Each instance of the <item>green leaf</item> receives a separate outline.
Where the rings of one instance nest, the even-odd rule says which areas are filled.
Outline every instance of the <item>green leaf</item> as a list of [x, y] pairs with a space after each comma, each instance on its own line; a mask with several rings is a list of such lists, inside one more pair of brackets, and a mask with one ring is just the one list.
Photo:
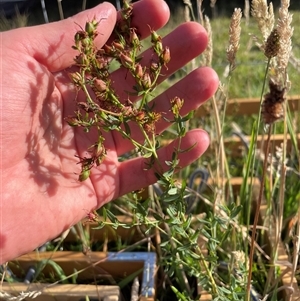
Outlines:
[[166, 208], [167, 213], [169, 216], [169, 217], [174, 219], [175, 218], [176, 218], [177, 213], [176, 209], [175, 211], [173, 206], [170, 206]]
[[168, 190], [168, 195], [176, 195], [178, 191], [179, 190], [175, 187], [172, 188]]
[[235, 218], [241, 211], [242, 210], [242, 206], [240, 206], [242, 205], [238, 206], [232, 209], [230, 216], [231, 219]]
[[129, 126], [127, 122], [122, 123], [124, 124], [125, 132], [126, 134], [130, 136], [131, 135], [131, 131]]
[[171, 195], [167, 197], [163, 198], [163, 201], [167, 203], [170, 202], [172, 202], [180, 198], [180, 196], [176, 194], [177, 195]]
[[138, 276], [142, 273], [143, 269], [144, 268], [142, 268], [138, 270], [128, 276], [119, 282], [118, 281], [118, 285], [121, 289], [128, 285], [130, 283]]
[[109, 210], [105, 211], [107, 212], [107, 216], [110, 221], [115, 224], [119, 225], [119, 222], [115, 215]]
[[189, 120], [193, 117], [194, 113], [194, 111], [192, 111], [190, 112], [182, 118], [181, 119], [182, 122], [188, 121]]
[[145, 153], [141, 156], [143, 156], [143, 158], [148, 158], [152, 157], [153, 153], [151, 152], [147, 152], [149, 153]]

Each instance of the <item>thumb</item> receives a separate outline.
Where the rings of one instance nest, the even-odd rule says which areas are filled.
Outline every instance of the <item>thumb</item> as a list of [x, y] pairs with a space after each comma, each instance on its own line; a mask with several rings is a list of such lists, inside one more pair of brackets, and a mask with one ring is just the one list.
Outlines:
[[98, 34], [96, 41], [98, 46], [100, 47], [105, 44], [112, 32], [116, 22], [117, 14], [113, 5], [109, 3], [105, 2], [93, 8], [80, 13], [67, 19], [57, 22], [10, 31], [10, 36], [9, 40], [19, 41], [15, 47], [22, 47], [18, 50], [26, 51], [28, 55], [32, 56], [40, 63], [44, 65], [53, 73], [71, 66], [74, 62], [74, 56], [79, 53], [71, 47], [74, 45], [74, 36], [77, 31], [85, 27], [86, 22], [94, 20], [99, 21], [98, 30], [97, 28]]

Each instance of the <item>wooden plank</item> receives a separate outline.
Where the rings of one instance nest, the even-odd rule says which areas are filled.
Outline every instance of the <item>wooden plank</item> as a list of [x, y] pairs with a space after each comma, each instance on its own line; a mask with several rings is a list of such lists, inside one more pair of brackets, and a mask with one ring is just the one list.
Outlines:
[[[64, 271], [65, 275], [69, 275], [73, 274], [75, 270], [80, 272], [77, 277], [78, 280], [93, 280], [96, 272], [97, 278], [104, 277], [125, 277], [143, 268], [143, 261], [129, 262], [121, 262], [117, 261], [113, 262], [107, 260], [108, 254], [103, 252], [91, 252], [87, 255], [80, 252], [64, 251], [58, 251], [54, 252], [41, 252], [43, 253], [32, 252], [21, 256], [9, 263], [10, 268], [17, 277], [22, 277], [19, 270], [26, 271], [31, 267], [44, 261], [51, 260], [58, 264]], [[50, 273], [55, 273], [50, 265], [46, 265], [42, 272], [46, 275], [50, 275]]]
[[[229, 150], [234, 152], [234, 156], [243, 154], [242, 153], [242, 151], [245, 147], [244, 143], [239, 138], [235, 136], [235, 137], [226, 138], [224, 141], [225, 149]], [[280, 147], [283, 142], [284, 138], [284, 134], [275, 134], [277, 135], [272, 135], [271, 140], [271, 145], [270, 152], [272, 149], [272, 147]], [[265, 151], [266, 144], [265, 142], [267, 138], [265, 134], [265, 136], [259, 135], [257, 138], [257, 144], [256, 148], [259, 149], [264, 148], [261, 150]], [[292, 148], [292, 143], [290, 135], [288, 135], [287, 138], [287, 152], [290, 152]], [[299, 150], [300, 148], [300, 134], [299, 132], [296, 136], [297, 144]], [[245, 136], [246, 141], [250, 141], [252, 137], [248, 136]]]
[[[218, 181], [215, 179], [209, 178], [207, 182], [207, 187], [213, 187], [215, 186], [217, 182], [222, 183], [223, 187], [225, 186], [226, 188], [230, 186], [232, 189], [233, 193], [235, 196], [239, 194], [240, 193], [240, 189], [243, 182], [243, 178], [241, 177], [234, 177], [229, 180], [227, 179], [222, 179]], [[254, 187], [258, 185], [260, 185], [260, 180], [257, 178], [252, 178], [254, 179], [249, 178], [247, 181], [248, 186], [249, 185], [251, 184], [253, 188]], [[195, 179], [194, 183], [197, 187], [200, 183], [201, 179], [197, 178], [198, 179]], [[211, 190], [214, 191], [214, 189]]]
[[[226, 115], [248, 115], [257, 114], [259, 113], [260, 99], [258, 98], [237, 98], [235, 99], [229, 99], [227, 103]], [[300, 109], [300, 95], [295, 95], [293, 96], [289, 96], [287, 97], [287, 101], [292, 112], [293, 111], [299, 111]], [[201, 117], [209, 115], [211, 113], [205, 108], [205, 104], [196, 111], [195, 116], [197, 117]]]
[[92, 285], [56, 284], [58, 285], [48, 284], [34, 283], [30, 284], [16, 283], [8, 283], [4, 282], [1, 286], [1, 291], [16, 296], [20, 295], [23, 291], [24, 293], [35, 292], [42, 292], [33, 300], [40, 301], [80, 301], [85, 300], [85, 297], [88, 296], [90, 300], [116, 301], [120, 300], [120, 289], [118, 286]]
[[66, 276], [71, 276], [76, 274], [77, 281], [101, 281], [105, 280], [113, 284], [120, 279], [123, 279], [133, 274], [139, 274], [141, 281], [141, 297], [145, 298], [149, 301], [153, 301], [155, 294], [156, 264], [156, 254], [152, 252], [121, 252], [115, 253], [91, 252], [86, 255], [80, 252], [62, 251], [55, 252], [33, 252], [23, 255], [12, 261], [8, 265], [10, 269], [15, 276], [20, 278], [24, 277], [23, 273], [25, 273], [29, 268], [33, 267], [37, 270], [43, 267], [41, 271], [45, 277], [51, 277], [51, 275], [56, 275], [56, 271], [50, 263], [55, 262], [63, 271]]
[[[245, 147], [245, 146], [241, 139], [236, 136], [232, 136], [232, 137], [225, 138], [224, 141], [225, 151], [230, 151], [229, 155], [232, 157], [239, 156], [243, 155], [243, 151]], [[270, 152], [272, 149], [272, 147], [276, 147], [274, 146], [280, 147], [283, 142], [284, 138], [284, 134], [275, 134], [277, 135], [272, 135], [271, 140], [271, 145]], [[263, 146], [263, 150], [265, 150], [266, 144], [265, 142], [267, 138], [266, 135], [258, 135], [257, 140], [257, 144], [256, 148], [259, 149]], [[292, 141], [290, 135], [287, 135], [287, 152], [290, 152], [293, 146]], [[171, 143], [174, 140], [168, 140], [166, 139], [161, 141], [161, 146], [165, 146]], [[296, 134], [297, 146], [299, 150], [300, 148], [300, 133]], [[213, 141], [212, 141], [207, 150], [208, 153], [212, 151], [212, 148], [216, 148], [212, 144], [217, 142]], [[246, 141], [250, 141], [252, 137], [248, 136], [245, 136]]]

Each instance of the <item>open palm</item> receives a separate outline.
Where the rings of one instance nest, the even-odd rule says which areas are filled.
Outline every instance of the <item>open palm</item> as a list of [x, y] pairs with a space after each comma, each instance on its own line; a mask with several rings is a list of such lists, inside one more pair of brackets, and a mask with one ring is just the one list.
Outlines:
[[[32, 249], [53, 238], [77, 222], [91, 210], [99, 207], [120, 195], [146, 186], [156, 181], [152, 170], [146, 171], [142, 157], [120, 163], [118, 157], [132, 149], [132, 145], [116, 133], [106, 133], [105, 144], [108, 151], [105, 161], [98, 167], [93, 169], [91, 177], [83, 183], [77, 181], [80, 168], [76, 154], [84, 156], [88, 147], [97, 140], [92, 132], [88, 137], [80, 128], [71, 128], [64, 120], [65, 116], [73, 115], [75, 108], [75, 92], [68, 76], [76, 52], [71, 49], [75, 32], [88, 21], [94, 19], [101, 20], [97, 41], [99, 48], [109, 39], [118, 15], [112, 5], [104, 3], [95, 8], [81, 13], [69, 19], [51, 24], [9, 31], [2, 34], [1, 57], [2, 66], [1, 125], [1, 176], [2, 190], [0, 230], [0, 263], [4, 262]], [[184, 114], [196, 108], [214, 93], [218, 83], [216, 74], [210, 68], [202, 68], [194, 71], [174, 86], [155, 99], [155, 110], [169, 112], [169, 99], [178, 96], [185, 99]], [[162, 80], [202, 52], [207, 42], [206, 33], [198, 23], [186, 23], [176, 29], [164, 39], [164, 44], [170, 47], [172, 59], [161, 79]], [[149, 26], [155, 30], [165, 25], [169, 16], [168, 9], [163, 1], [143, 0], [135, 4], [133, 22], [144, 39], [149, 33]], [[185, 136], [182, 147], [188, 147], [196, 143], [196, 147], [180, 158], [180, 165], [185, 166], [200, 156], [207, 148], [209, 141], [207, 134], [201, 130], [193, 130]], [[122, 70], [117, 70], [113, 75], [116, 90], [120, 94], [131, 87], [131, 81]], [[174, 146], [170, 145], [158, 151], [161, 161], [169, 160]], [[158, 125], [158, 133], [164, 130], [167, 125], [162, 122]], [[149, 60], [150, 52], [145, 51], [143, 55], [145, 61]], [[138, 133], [132, 132], [138, 140]]]

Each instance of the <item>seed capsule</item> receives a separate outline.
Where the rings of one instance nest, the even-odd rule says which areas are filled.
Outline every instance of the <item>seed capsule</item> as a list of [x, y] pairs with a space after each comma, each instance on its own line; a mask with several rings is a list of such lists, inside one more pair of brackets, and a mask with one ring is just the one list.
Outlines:
[[123, 66], [129, 68], [127, 67], [131, 67], [133, 63], [132, 59], [128, 56], [123, 54], [124, 53], [120, 53], [119, 57], [120, 61]]
[[136, 64], [135, 69], [135, 73], [138, 78], [142, 78], [143, 74], [143, 70], [141, 65], [140, 64]]
[[71, 126], [80, 126], [80, 124], [77, 119], [76, 117], [68, 116], [69, 117], [65, 117], [65, 121]]
[[96, 29], [98, 24], [98, 22], [94, 20], [91, 22], [87, 22], [85, 26], [85, 31], [89, 34], [87, 35], [92, 36], [96, 33]]
[[163, 64], [167, 64], [170, 60], [171, 59], [170, 55], [170, 51], [169, 47], [165, 47], [162, 53], [161, 58]]
[[103, 80], [99, 79], [95, 79], [94, 81], [94, 85], [96, 89], [100, 92], [105, 92], [107, 89], [107, 85]]
[[124, 50], [124, 46], [120, 43], [113, 41], [112, 43], [112, 47], [120, 51], [123, 51]]
[[150, 76], [148, 72], [145, 72], [142, 78], [142, 85], [144, 89], [146, 89], [150, 88], [152, 83], [151, 80]]
[[135, 46], [139, 45], [139, 39], [134, 29], [132, 28], [131, 27], [130, 32], [129, 41], [131, 45]]
[[85, 169], [87, 170], [82, 170], [81, 174], [80, 174], [78, 179], [81, 183], [82, 182], [89, 178], [90, 174], [90, 169]]

